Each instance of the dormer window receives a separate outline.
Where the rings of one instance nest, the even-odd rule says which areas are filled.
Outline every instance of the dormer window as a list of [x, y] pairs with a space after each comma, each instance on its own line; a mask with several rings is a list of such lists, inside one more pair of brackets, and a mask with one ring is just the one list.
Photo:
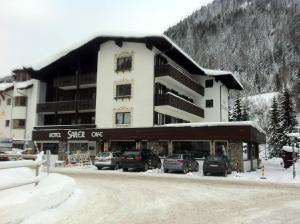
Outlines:
[[131, 71], [132, 69], [132, 56], [128, 56], [124, 57], [125, 56], [121, 57], [118, 57], [117, 60], [117, 66], [116, 71], [118, 72], [123, 71], [121, 72], [127, 71]]

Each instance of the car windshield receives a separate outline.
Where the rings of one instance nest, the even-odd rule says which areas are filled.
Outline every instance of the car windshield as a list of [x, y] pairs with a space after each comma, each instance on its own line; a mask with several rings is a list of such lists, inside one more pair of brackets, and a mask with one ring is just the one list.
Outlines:
[[102, 152], [97, 155], [100, 157], [109, 157], [110, 155], [110, 153], [108, 152]]
[[128, 156], [135, 156], [140, 154], [140, 152], [138, 151], [126, 151], [126, 153], [125, 151], [123, 155]]
[[225, 159], [221, 156], [209, 156], [207, 159], [208, 162], [223, 162], [224, 160]]
[[166, 157], [169, 159], [181, 159], [181, 155], [175, 154], [170, 156]]

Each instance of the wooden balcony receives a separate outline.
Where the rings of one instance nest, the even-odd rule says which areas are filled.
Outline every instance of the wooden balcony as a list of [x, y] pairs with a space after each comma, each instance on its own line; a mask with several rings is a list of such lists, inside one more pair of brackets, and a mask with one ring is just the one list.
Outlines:
[[50, 102], [42, 103], [37, 105], [37, 112], [40, 113], [47, 113], [66, 112], [75, 112], [76, 110], [80, 111], [91, 110], [95, 110], [96, 105], [94, 100], [81, 100], [77, 101], [66, 101]]
[[159, 77], [168, 76], [172, 78], [178, 82], [191, 89], [201, 95], [204, 96], [204, 87], [203, 87], [195, 81], [193, 80], [182, 72], [177, 69], [171, 65], [170, 64], [166, 64], [164, 65], [160, 65], [160, 66], [155, 68], [155, 77]]
[[199, 117], [205, 118], [204, 117], [204, 110], [194, 104], [174, 95], [170, 94], [156, 94], [155, 97], [155, 106], [163, 106], [165, 105], [173, 107], [186, 112], [190, 113]]
[[[64, 87], [77, 86], [76, 76], [74, 75], [70, 76], [63, 76], [55, 78], [54, 79], [54, 87]], [[96, 86], [96, 73], [89, 73], [87, 74], [80, 74], [78, 77], [79, 86], [80, 85], [88, 85], [95, 84]]]

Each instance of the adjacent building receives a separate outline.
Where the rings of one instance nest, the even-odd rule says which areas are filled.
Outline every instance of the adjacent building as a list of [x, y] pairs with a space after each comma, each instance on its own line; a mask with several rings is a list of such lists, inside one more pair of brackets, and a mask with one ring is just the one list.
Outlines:
[[4, 80], [0, 84], [0, 137], [3, 138], [11, 139], [13, 143], [13, 147], [22, 149], [27, 148], [33, 148], [32, 135], [32, 131], [37, 122], [36, 112], [38, 94], [39, 90], [39, 81], [31, 79], [30, 75], [23, 70], [14, 70], [14, 78], [9, 77]]
[[38, 68], [29, 68], [24, 70], [34, 79], [39, 80], [37, 86], [33, 85], [31, 92], [37, 91], [32, 101], [37, 104], [30, 106], [30, 112], [25, 111], [21, 114], [36, 114], [34, 119], [35, 125], [28, 124], [29, 130], [33, 130], [32, 139], [39, 149], [48, 149], [57, 154], [63, 159], [66, 154], [82, 151], [94, 154], [99, 151], [112, 150], [122, 151], [130, 149], [150, 148], [162, 156], [174, 153], [184, 152], [193, 154], [196, 158], [202, 158], [210, 154], [226, 154], [243, 169], [243, 142], [248, 144], [246, 158], [252, 170], [258, 163], [258, 143], [265, 143], [265, 135], [263, 131], [251, 122], [233, 123], [228, 122], [228, 94], [231, 89], [242, 90], [242, 86], [230, 72], [209, 70], [202, 68], [168, 38], [163, 36], [98, 36], [79, 46], [68, 51], [62, 56]]

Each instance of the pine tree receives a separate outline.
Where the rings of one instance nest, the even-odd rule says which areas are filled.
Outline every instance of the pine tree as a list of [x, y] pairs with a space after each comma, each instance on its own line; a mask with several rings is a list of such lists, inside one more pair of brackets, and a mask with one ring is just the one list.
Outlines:
[[249, 107], [245, 105], [242, 107], [242, 119], [240, 120], [245, 121], [249, 121], [250, 120]]
[[276, 97], [274, 96], [270, 111], [269, 122], [267, 132], [268, 142], [270, 149], [271, 152], [270, 153], [271, 157], [279, 157], [281, 152], [280, 138], [281, 139], [283, 135], [281, 132], [281, 129], [279, 124], [279, 120], [278, 103]]
[[240, 100], [241, 99], [237, 98], [234, 103], [232, 114], [232, 121], [241, 121], [242, 119], [242, 111], [241, 107]]
[[283, 135], [280, 141], [282, 147], [283, 146], [289, 144], [289, 138], [285, 135], [293, 131], [294, 128], [297, 124], [296, 116], [295, 107], [290, 91], [286, 88], [285, 87], [283, 94], [282, 99], [279, 106], [279, 120], [281, 128], [281, 133], [282, 131]]

